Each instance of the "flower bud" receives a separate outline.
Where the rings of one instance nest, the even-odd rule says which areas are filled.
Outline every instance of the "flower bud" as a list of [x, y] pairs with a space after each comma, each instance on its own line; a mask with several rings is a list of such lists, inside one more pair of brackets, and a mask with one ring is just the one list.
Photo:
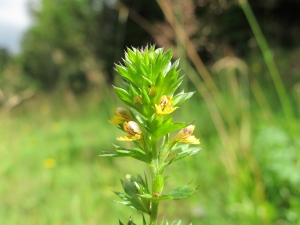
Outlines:
[[149, 94], [149, 98], [150, 96], [151, 98], [155, 96], [157, 92], [157, 90], [155, 86], [149, 86], [148, 90]]
[[133, 136], [137, 134], [139, 135], [143, 134], [142, 133], [139, 126], [136, 122], [132, 121], [127, 122], [129, 123], [125, 122], [123, 125], [125, 132]]
[[196, 138], [194, 137], [196, 136], [192, 136], [195, 126], [196, 125], [190, 125], [180, 130], [176, 136], [174, 137], [172, 142], [183, 142], [191, 144], [199, 144], [200, 142], [200, 140]]
[[141, 97], [137, 96], [135, 96], [133, 100], [135, 104], [136, 103], [143, 104]]
[[129, 121], [132, 120], [132, 117], [130, 113], [125, 109], [121, 107], [119, 107], [115, 109], [114, 110], [115, 115], [111, 120], [107, 121], [112, 124], [121, 124], [125, 122], [125, 121]]

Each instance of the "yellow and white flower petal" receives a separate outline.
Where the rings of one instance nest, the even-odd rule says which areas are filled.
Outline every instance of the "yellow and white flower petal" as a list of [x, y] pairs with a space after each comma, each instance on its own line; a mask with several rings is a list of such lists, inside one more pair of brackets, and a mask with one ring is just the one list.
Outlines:
[[177, 135], [173, 138], [172, 142], [182, 142], [192, 144], [198, 144], [200, 143], [200, 139], [199, 139], [194, 136], [192, 136], [195, 126], [196, 125], [190, 125], [180, 130]]
[[122, 141], [131, 141], [140, 140], [142, 137], [142, 135], [137, 134], [133, 136], [123, 136], [117, 137], [117, 140]]
[[123, 127], [125, 132], [129, 134], [129, 136], [122, 136], [117, 138], [117, 140], [124, 141], [133, 141], [142, 139], [142, 132], [139, 126], [136, 122], [132, 121], [128, 121], [130, 122], [124, 122]]
[[195, 128], [195, 125], [190, 125], [180, 130], [176, 136], [175, 135], [174, 139], [183, 139], [188, 137], [191, 136]]
[[155, 104], [156, 114], [160, 116], [162, 116], [168, 114], [169, 114], [175, 111], [178, 107], [172, 107], [172, 103], [171, 98], [172, 97], [168, 96], [165, 95], [161, 97], [158, 103], [159, 104]]
[[142, 132], [139, 126], [136, 122], [132, 121], [128, 121], [130, 122], [124, 122], [123, 126], [124, 128], [125, 132], [133, 136], [137, 134], [141, 135], [142, 133]]
[[200, 144], [200, 139], [199, 139], [194, 136], [190, 136], [190, 137], [183, 139], [179, 140], [179, 142], [182, 142], [192, 144]]
[[125, 121], [129, 121], [132, 120], [132, 117], [130, 113], [125, 109], [121, 107], [119, 107], [115, 109], [114, 110], [115, 115], [111, 120], [107, 121], [112, 124], [121, 124], [125, 122]]

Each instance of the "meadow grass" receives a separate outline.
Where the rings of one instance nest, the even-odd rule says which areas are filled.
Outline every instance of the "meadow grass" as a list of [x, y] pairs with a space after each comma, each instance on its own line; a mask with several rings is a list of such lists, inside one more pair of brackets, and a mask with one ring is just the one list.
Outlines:
[[129, 214], [124, 209], [118, 208], [112, 200], [116, 199], [112, 191], [119, 188], [118, 176], [123, 177], [134, 169], [129, 162], [124, 165], [120, 162], [100, 159], [99, 154], [102, 150], [111, 150], [116, 131], [112, 129], [107, 129], [108, 116], [103, 106], [95, 101], [95, 105], [87, 109], [81, 104], [80, 112], [76, 114], [66, 107], [64, 102], [43, 96], [33, 100], [9, 113], [1, 112], [1, 155], [2, 161], [0, 169], [1, 177], [1, 194], [0, 224], [114, 224], [117, 219], [109, 217], [112, 213], [120, 216]]
[[[112, 160], [98, 157], [102, 150], [112, 150], [112, 143], [117, 143], [116, 137], [121, 132], [106, 122], [111, 118], [114, 105], [111, 98], [105, 101], [93, 93], [77, 99], [77, 112], [62, 98], [58, 98], [56, 93], [50, 97], [43, 95], [24, 103], [9, 113], [1, 111], [0, 154], [2, 161], [0, 165], [1, 182], [0, 189], [1, 202], [0, 209], [0, 224], [117, 224], [117, 217], [125, 221], [131, 214], [139, 224], [140, 215], [133, 210], [117, 204], [114, 200], [119, 200], [112, 191], [121, 191], [119, 179], [123, 179], [126, 174], [136, 175], [136, 170], [148, 172], [143, 164], [127, 159], [116, 159]], [[188, 200], [162, 203], [160, 219], [166, 214], [170, 220], [183, 219], [183, 223], [204, 224], [275, 224], [298, 224], [300, 219], [296, 212], [300, 209], [298, 201], [299, 193], [297, 186], [300, 180], [298, 171], [299, 165], [297, 158], [300, 142], [293, 142], [289, 129], [281, 118], [281, 112], [271, 113], [277, 122], [265, 120], [258, 104], [253, 101], [251, 108], [251, 136], [249, 148], [225, 151], [212, 120], [207, 106], [200, 96], [196, 95], [190, 102], [185, 104], [175, 118], [179, 121], [188, 121], [192, 118], [196, 118], [195, 124], [198, 128], [194, 135], [200, 136], [203, 150], [196, 156], [174, 164], [169, 172], [175, 175], [167, 181], [166, 192], [178, 184], [177, 177], [182, 186], [192, 181], [191, 185], [195, 187], [199, 186], [197, 194]], [[228, 131], [231, 131], [231, 138], [235, 138], [238, 143], [241, 139], [241, 129], [227, 125]], [[221, 94], [232, 107], [236, 106], [233, 101], [229, 90], [225, 89]], [[299, 125], [299, 120], [294, 123]]]

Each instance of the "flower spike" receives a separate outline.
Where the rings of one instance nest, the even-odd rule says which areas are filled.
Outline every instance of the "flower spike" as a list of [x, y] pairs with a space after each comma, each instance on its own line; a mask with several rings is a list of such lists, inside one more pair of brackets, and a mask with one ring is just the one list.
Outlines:
[[[108, 121], [126, 133], [116, 139], [120, 141], [130, 141], [130, 147], [126, 148], [115, 145], [115, 152], [105, 152], [100, 156], [111, 157], [129, 157], [144, 162], [150, 167], [152, 181], [148, 183], [146, 173], [143, 179], [139, 174], [137, 178], [131, 177], [127, 177], [125, 181], [121, 181], [125, 193], [115, 192], [122, 200], [122, 204], [136, 209], [149, 216], [149, 220], [150, 224], [158, 224], [157, 218], [159, 205], [160, 201], [170, 199], [176, 200], [186, 198], [192, 195], [196, 192], [197, 188], [190, 188], [186, 185], [177, 188], [167, 193], [163, 191], [166, 179], [163, 174], [167, 166], [177, 161], [193, 155], [202, 149], [194, 146], [190, 148], [188, 144], [198, 144], [201, 142], [193, 134], [195, 126], [185, 122], [173, 122], [173, 118], [172, 114], [179, 106], [193, 95], [193, 92], [183, 92], [175, 93], [180, 86], [183, 80], [183, 76], [180, 76], [179, 59], [172, 63], [172, 49], [166, 51], [162, 48], [155, 48], [155, 46], [146, 47], [144, 48], [135, 48], [127, 49], [122, 64], [116, 65], [115, 69], [119, 73], [123, 80], [120, 87], [114, 87], [117, 95], [127, 108], [116, 108], [114, 111], [114, 117]], [[179, 131], [172, 140], [170, 135], [175, 131]], [[147, 223], [143, 215], [143, 224]], [[177, 144], [179, 142], [189, 143], [187, 144]], [[131, 219], [128, 224], [133, 224]], [[123, 224], [120, 220], [118, 224]]]

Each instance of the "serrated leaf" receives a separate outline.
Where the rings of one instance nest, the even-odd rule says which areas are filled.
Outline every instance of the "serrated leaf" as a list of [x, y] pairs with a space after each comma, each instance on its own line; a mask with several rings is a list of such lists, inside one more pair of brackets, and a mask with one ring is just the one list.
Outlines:
[[151, 162], [151, 152], [146, 152], [139, 148], [136, 148], [128, 149], [115, 145], [113, 146], [116, 148], [116, 152], [105, 151], [101, 154], [98, 156], [105, 157], [130, 157], [139, 160], [148, 164]]
[[170, 192], [166, 194], [162, 195], [162, 198], [166, 198], [175, 200], [184, 199], [189, 197], [195, 194], [198, 188], [189, 188], [187, 183], [187, 185], [182, 186], [174, 189]]
[[165, 76], [162, 72], [159, 73], [157, 78], [155, 82], [155, 84], [157, 87], [158, 92], [157, 93], [158, 96], [167, 95], [172, 96], [175, 91], [178, 87], [182, 81], [182, 77], [178, 78], [179, 72], [174, 68], [171, 68]]
[[177, 69], [179, 65], [180, 61], [180, 59], [178, 59], [172, 64], [171, 68], [173, 68]]
[[[153, 84], [153, 82], [151, 80], [144, 76], [141, 77], [144, 79], [145, 83], [143, 83], [147, 85], [147, 88], [148, 86], [152, 86]], [[144, 86], [145, 88], [145, 85]]]
[[140, 95], [135, 88], [131, 85], [129, 85], [129, 94], [132, 96], [139, 96]]
[[123, 88], [115, 87], [114, 87], [118, 96], [119, 96], [119, 98], [125, 102], [130, 103], [128, 104], [133, 105], [133, 100], [129, 93], [124, 89]]
[[117, 201], [120, 203], [130, 207], [141, 211], [148, 214], [150, 213], [150, 201], [146, 199], [141, 198], [139, 195], [145, 194], [149, 192], [149, 188], [144, 185], [148, 184], [139, 174], [137, 178], [136, 178], [132, 176], [128, 177], [125, 180], [121, 180], [122, 186], [125, 192], [125, 193], [118, 192], [114, 192], [124, 201]]
[[163, 122], [160, 127], [156, 130], [154, 136], [158, 139], [162, 137], [167, 134], [172, 132], [183, 128], [187, 126], [189, 124], [185, 123], [172, 123], [172, 117], [170, 117], [170, 118]]
[[131, 216], [127, 224], [128, 225], [136, 225], [133, 221], [133, 220]]
[[178, 154], [168, 162], [168, 166], [169, 165], [174, 162], [185, 158], [193, 155], [197, 153], [201, 150], [201, 148], [193, 147], [192, 147], [188, 149], [182, 152], [181, 152]]
[[142, 214], [143, 221], [143, 225], [147, 225], [146, 220], [144, 216], [144, 214]]
[[98, 156], [105, 157], [118, 157], [118, 154], [113, 152], [103, 151], [103, 153]]
[[172, 106], [175, 107], [179, 106], [180, 105], [185, 101], [192, 97], [192, 95], [196, 92], [192, 92], [184, 93], [183, 91], [181, 92], [172, 98]]
[[172, 222], [172, 225], [181, 225], [182, 221], [181, 223], [181, 220], [177, 221]]
[[151, 70], [148, 64], [144, 64], [146, 63], [142, 61], [140, 64], [140, 69], [141, 73], [143, 76], [144, 77], [149, 80], [151, 81], [152, 84], [152, 79], [150, 71]]
[[146, 104], [149, 104], [150, 102], [150, 98], [149, 98], [147, 89], [143, 88], [145, 89], [142, 89], [142, 96], [143, 102], [144, 100]]
[[[182, 223], [182, 221], [180, 220], [178, 221], [173, 221], [170, 225], [181, 225]], [[165, 221], [165, 219], [159, 224], [162, 225], [169, 225], [169, 223], [168, 221]]]
[[138, 195], [142, 198], [148, 199], [152, 201], [172, 200], [178, 200], [187, 198], [195, 194], [197, 190], [197, 188], [189, 188], [188, 185], [185, 185], [174, 189], [170, 192], [166, 194], [162, 194], [161, 196], [156, 196], [154, 197], [150, 194], [146, 194]]
[[129, 108], [128, 109], [128, 110], [131, 114], [135, 121], [136, 121], [143, 127], [147, 130], [149, 131], [148, 123], [148, 119], [144, 116], [135, 112], [135, 111]]
[[116, 71], [123, 77], [127, 77], [128, 75], [128, 70], [126, 69], [127, 68], [121, 65], [116, 65]]

